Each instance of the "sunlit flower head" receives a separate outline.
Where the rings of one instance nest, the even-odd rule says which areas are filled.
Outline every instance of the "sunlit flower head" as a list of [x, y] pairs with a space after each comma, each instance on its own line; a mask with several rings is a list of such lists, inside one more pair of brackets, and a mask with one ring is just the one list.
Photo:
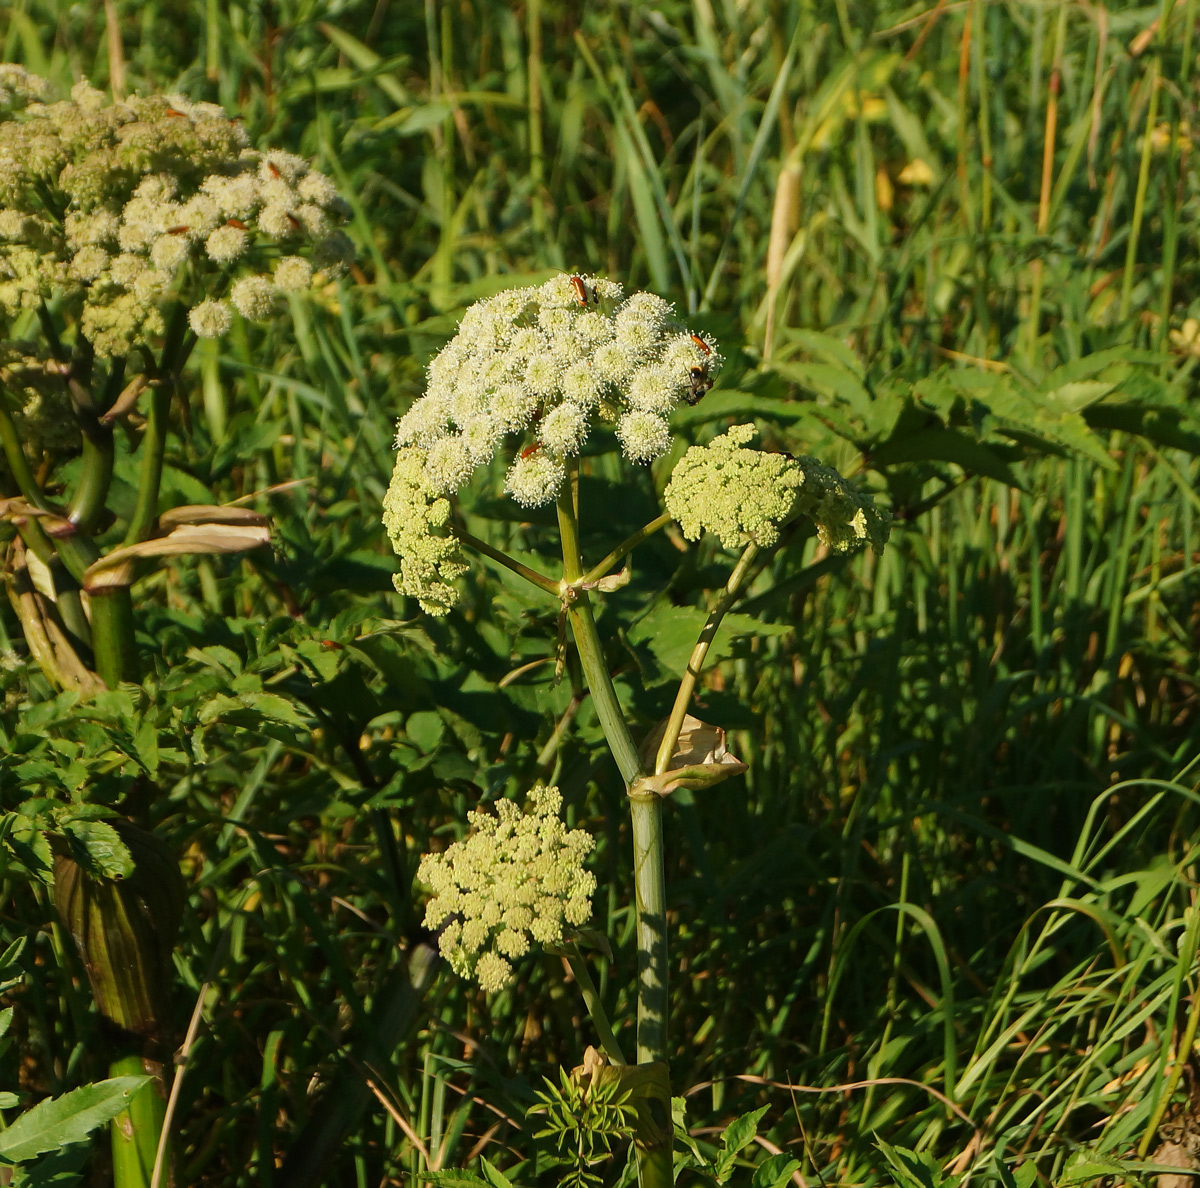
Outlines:
[[486, 992], [500, 991], [512, 978], [512, 961], [528, 952], [531, 940], [544, 946], [563, 942], [566, 926], [580, 926], [588, 920], [597, 880], [582, 866], [595, 841], [585, 830], [568, 830], [559, 817], [562, 803], [559, 789], [539, 787], [530, 792], [531, 806], [524, 814], [513, 801], [503, 800], [497, 803], [495, 816], [479, 810], [467, 814], [474, 832], [438, 854], [425, 855], [418, 868], [418, 878], [433, 891], [425, 912], [426, 927], [442, 929], [439, 939], [441, 953], [460, 976], [474, 978]]
[[735, 548], [751, 541], [768, 548], [778, 540], [781, 525], [803, 514], [815, 523], [821, 543], [834, 551], [848, 551], [866, 543], [879, 551], [886, 542], [889, 530], [889, 515], [876, 507], [872, 498], [845, 480], [837, 471], [813, 458], [745, 448], [758, 432], [752, 424], [736, 425], [704, 446], [691, 447], [676, 465], [663, 497], [668, 512], [680, 523], [686, 538], [694, 540], [707, 530], [716, 534], [725, 548]]

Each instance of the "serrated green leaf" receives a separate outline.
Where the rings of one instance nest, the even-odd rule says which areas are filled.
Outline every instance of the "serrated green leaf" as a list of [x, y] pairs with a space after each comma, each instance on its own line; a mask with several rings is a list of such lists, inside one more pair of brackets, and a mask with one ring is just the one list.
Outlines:
[[722, 1133], [722, 1142], [726, 1151], [731, 1154], [737, 1154], [748, 1146], [757, 1135], [758, 1125], [768, 1110], [769, 1106], [764, 1106], [741, 1116], [729, 1124]]
[[152, 777], [157, 775], [160, 757], [158, 743], [158, 732], [151, 721], [144, 721], [137, 730], [133, 740], [133, 750], [136, 757], [146, 769]]
[[306, 726], [305, 720], [298, 712], [294, 703], [279, 695], [268, 693], [250, 694], [245, 700], [247, 705], [267, 719], [296, 727]]
[[492, 1188], [514, 1188], [510, 1180], [484, 1157], [481, 1157], [481, 1164], [486, 1183]]
[[785, 1188], [792, 1176], [801, 1166], [800, 1161], [784, 1152], [772, 1155], [756, 1168], [751, 1180], [751, 1188]]
[[78, 1088], [59, 1097], [42, 1101], [16, 1119], [6, 1130], [0, 1132], [0, 1155], [15, 1162], [25, 1162], [39, 1155], [82, 1140], [95, 1128], [109, 1121], [127, 1107], [132, 1096], [152, 1079], [146, 1076], [114, 1078]]
[[133, 872], [134, 863], [129, 850], [113, 826], [104, 821], [81, 819], [63, 821], [61, 825], [62, 833], [70, 843], [73, 857], [90, 874], [103, 878], [118, 879], [127, 877]]
[[21, 814], [17, 814], [12, 831], [7, 839], [7, 844], [15, 856], [33, 875], [49, 885], [53, 883], [53, 858], [49, 843], [40, 825], [32, 819]]
[[1118, 386], [1116, 382], [1098, 381], [1077, 381], [1063, 384], [1048, 392], [1043, 397], [1044, 401], [1068, 412], [1078, 412], [1113, 392]]

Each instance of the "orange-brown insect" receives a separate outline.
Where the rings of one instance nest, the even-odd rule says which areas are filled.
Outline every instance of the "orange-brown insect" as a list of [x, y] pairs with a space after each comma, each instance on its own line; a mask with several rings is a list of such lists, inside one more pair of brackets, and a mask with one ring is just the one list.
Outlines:
[[191, 228], [187, 225], [179, 225], [167, 229], [166, 234], [178, 235], [188, 232]]
[[289, 212], [286, 212], [286, 216], [293, 226], [298, 229], [301, 227], [301, 223], [299, 219]]
[[245, 230], [247, 229], [247, 224], [240, 220], [232, 217], [227, 220], [226, 225], [234, 227], [238, 229]]
[[707, 343], [699, 336], [693, 333], [689, 336], [695, 345], [706, 356], [711, 354], [711, 349]]
[[272, 162], [267, 162], [266, 165], [268, 170], [274, 178], [279, 178], [281, 175], [280, 171]]
[[688, 404], [695, 406], [713, 386], [713, 382], [704, 368], [698, 365], [690, 368], [689, 373], [690, 391], [684, 396]]
[[177, 110], [169, 107], [165, 112], [165, 116], [172, 118], [188, 118], [186, 114]]
[[598, 302], [598, 298], [590, 291], [582, 278], [577, 275], [571, 275], [570, 281], [575, 290], [580, 305], [585, 307], [594, 300]]
[[521, 460], [525, 460], [541, 450], [541, 443], [536, 442], [521, 450], [519, 456]]

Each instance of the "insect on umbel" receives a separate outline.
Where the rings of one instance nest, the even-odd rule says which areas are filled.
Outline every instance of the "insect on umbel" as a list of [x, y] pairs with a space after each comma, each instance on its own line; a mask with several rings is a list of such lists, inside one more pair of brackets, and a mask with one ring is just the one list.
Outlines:
[[[689, 381], [690, 389], [685, 398], [689, 405], [695, 406], [713, 386], [713, 382], [705, 367], [701, 365], [694, 365], [689, 370]], [[711, 348], [699, 335], [691, 334], [691, 340], [705, 356], [711, 355]]]
[[593, 302], [598, 303], [599, 299], [597, 295], [590, 291], [582, 278], [577, 275], [572, 275], [569, 280], [575, 291], [578, 300], [581, 306], [586, 307]]

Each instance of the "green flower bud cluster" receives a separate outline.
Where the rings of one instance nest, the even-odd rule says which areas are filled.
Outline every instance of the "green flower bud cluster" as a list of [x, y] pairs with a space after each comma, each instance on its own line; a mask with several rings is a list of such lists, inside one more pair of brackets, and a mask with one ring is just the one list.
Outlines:
[[414, 446], [399, 449], [390, 484], [383, 501], [383, 522], [395, 550], [401, 559], [401, 571], [392, 578], [398, 590], [418, 599], [423, 610], [432, 615], [444, 615], [456, 604], [457, 592], [453, 583], [467, 572], [467, 567], [457, 540], [444, 533], [451, 512], [449, 499], [431, 493], [425, 481], [425, 453]]
[[486, 992], [500, 991], [512, 978], [511, 960], [527, 953], [531, 940], [545, 946], [562, 943], [565, 924], [582, 925], [590, 916], [596, 878], [582, 866], [595, 841], [585, 830], [567, 830], [559, 816], [562, 798], [556, 786], [532, 790], [532, 808], [524, 814], [513, 801], [499, 801], [495, 818], [482, 810], [467, 814], [475, 832], [440, 853], [423, 857], [417, 877], [434, 891], [426, 909], [425, 924], [432, 929], [445, 925], [438, 941], [441, 952], [460, 976], [473, 977]]
[[67, 387], [63, 382], [58, 365], [50, 359], [45, 349], [22, 343], [0, 343], [0, 399], [6, 400], [24, 450], [34, 460], [45, 451], [58, 453], [79, 450], [79, 431]]
[[504, 291], [467, 309], [454, 339], [431, 361], [426, 392], [399, 422], [396, 443], [402, 454], [386, 504], [385, 521], [403, 565], [396, 588], [419, 599], [424, 609], [443, 614], [455, 602], [454, 592], [434, 559], [452, 555], [446, 541], [425, 542], [420, 532], [435, 507], [441, 525], [442, 499], [466, 483], [476, 469], [491, 462], [509, 436], [533, 438], [508, 466], [505, 489], [520, 506], [533, 508], [554, 501], [563, 485], [568, 460], [579, 454], [594, 423], [611, 424], [627, 458], [646, 463], [664, 454], [670, 445], [669, 414], [679, 401], [695, 394], [698, 377], [706, 385], [723, 360], [712, 340], [686, 331], [675, 320], [670, 303], [643, 291], [625, 298], [619, 284], [598, 277], [561, 275], [538, 287]]
[[[233, 311], [254, 320], [270, 316], [281, 293], [298, 291], [344, 272], [350, 258], [349, 240], [335, 227], [349, 211], [329, 179], [292, 154], [250, 150], [244, 129], [218, 106], [171, 94], [112, 103], [84, 81], [73, 87], [69, 101], [44, 104], [45, 83], [17, 67], [0, 67], [0, 310], [12, 317], [55, 297], [78, 309], [79, 329], [100, 356], [121, 356], [164, 333], [163, 306], [177, 300], [190, 307], [190, 324], [196, 335], [214, 337], [229, 328]], [[251, 272], [233, 284], [229, 305], [220, 293], [233, 270]], [[262, 270], [268, 260], [275, 260], [273, 276]], [[312, 262], [297, 253], [310, 250]]]
[[886, 542], [889, 531], [889, 514], [876, 507], [871, 497], [846, 481], [837, 471], [814, 458], [744, 448], [758, 434], [752, 423], [734, 426], [704, 446], [691, 447], [676, 465], [664, 494], [665, 509], [680, 523], [685, 537], [696, 541], [705, 530], [715, 532], [724, 547], [731, 549], [752, 541], [766, 548], [776, 543], [781, 525], [803, 514], [815, 522], [820, 543], [833, 551], [848, 551], [868, 542], [877, 552]]

